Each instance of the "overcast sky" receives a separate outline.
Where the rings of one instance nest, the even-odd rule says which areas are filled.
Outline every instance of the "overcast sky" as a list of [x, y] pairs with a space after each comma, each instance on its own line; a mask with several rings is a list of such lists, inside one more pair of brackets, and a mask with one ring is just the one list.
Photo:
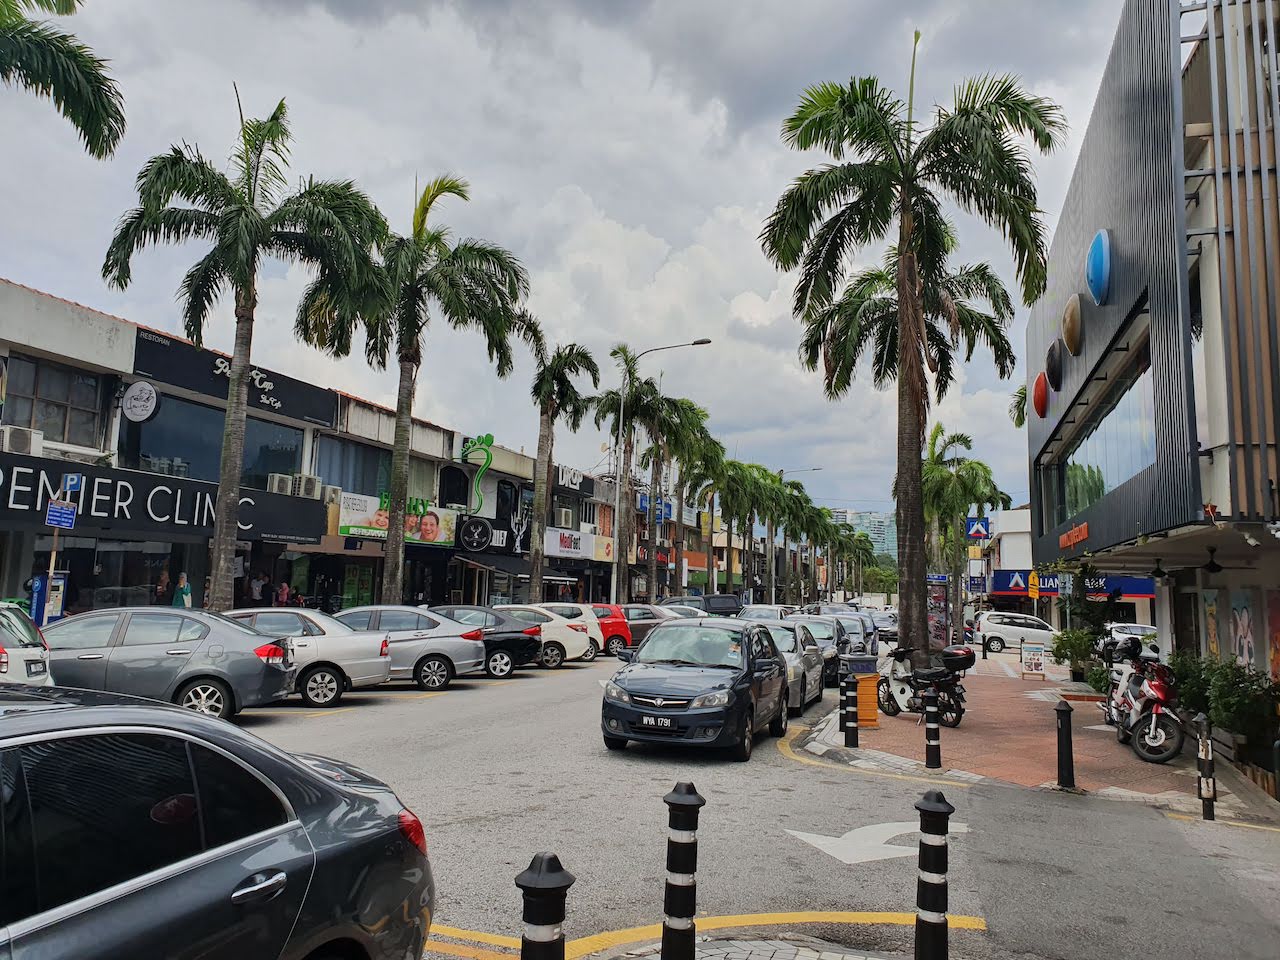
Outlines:
[[[113, 161], [93, 161], [46, 102], [0, 87], [0, 128], [10, 133], [0, 163], [0, 276], [156, 327], [178, 331], [174, 296], [182, 273], [203, 251], [197, 247], [146, 251], [136, 258], [133, 285], [123, 293], [106, 289], [99, 270], [115, 220], [132, 202], [134, 176], [148, 157], [184, 140], [221, 163], [236, 131], [235, 81], [250, 115], [264, 116], [285, 96], [295, 133], [294, 174], [355, 178], [399, 230], [408, 230], [415, 182], [448, 171], [471, 181], [472, 202], [443, 202], [436, 216], [463, 236], [483, 237], [513, 249], [532, 273], [531, 305], [553, 341], [581, 341], [602, 359], [618, 340], [640, 348], [707, 336], [715, 345], [646, 357], [646, 372], [663, 376], [664, 390], [702, 403], [732, 456], [778, 468], [824, 467], [803, 479], [817, 500], [833, 507], [886, 510], [894, 467], [894, 399], [863, 381], [839, 404], [823, 400], [818, 375], [801, 371], [795, 356], [801, 328], [788, 311], [794, 280], [770, 267], [757, 243], [762, 221], [789, 180], [820, 159], [785, 149], [777, 131], [807, 84], [871, 74], [905, 91], [912, 29], [923, 30], [917, 96], [926, 104], [948, 100], [953, 83], [979, 72], [1017, 72], [1032, 90], [1061, 102], [1072, 128], [1067, 147], [1036, 164], [1046, 217], [1055, 222], [1118, 18], [1119, 0], [808, 0], [798, 3], [728, 0], [428, 2], [424, 0], [88, 0], [84, 13], [63, 22], [111, 62], [126, 99], [129, 132]], [[415, 413], [470, 434], [490, 430], [502, 445], [534, 452], [538, 418], [527, 397], [532, 364], [523, 357], [509, 381], [496, 380], [479, 337], [434, 326], [428, 336]], [[292, 317], [304, 275], [272, 263], [265, 270], [252, 359], [260, 365], [392, 405], [395, 376], [370, 370], [360, 359], [333, 362], [291, 340]], [[935, 415], [950, 429], [967, 431], [1015, 500], [1027, 497], [1025, 440], [1006, 420], [1008, 397], [1025, 372], [1001, 383], [982, 352]], [[1010, 262], [996, 234], [961, 219], [961, 261], [991, 260], [1013, 287]], [[602, 462], [605, 438], [589, 427], [558, 439], [557, 460], [589, 470]], [[209, 346], [230, 349], [231, 307], [224, 301], [205, 336]], [[1022, 355], [1025, 309], [1010, 334]], [[876, 262], [883, 251], [870, 248], [859, 262]]]

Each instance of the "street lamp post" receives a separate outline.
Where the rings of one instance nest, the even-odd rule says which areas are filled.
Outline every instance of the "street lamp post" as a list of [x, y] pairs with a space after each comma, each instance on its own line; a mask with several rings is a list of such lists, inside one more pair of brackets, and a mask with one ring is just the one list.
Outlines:
[[[611, 582], [610, 602], [614, 604], [618, 603], [618, 595], [622, 566], [626, 561], [629, 544], [621, 544], [622, 518], [621, 507], [623, 485], [622, 440], [626, 398], [629, 387], [629, 374], [624, 367], [624, 379], [620, 389], [620, 404], [615, 441], [615, 504], [614, 515], [615, 551]], [[635, 359], [638, 365], [639, 360], [647, 354], [686, 347], [707, 345], [711, 343], [710, 338], [701, 338], [694, 341], [649, 348], [636, 355]], [[629, 474], [630, 466], [629, 462], [625, 467]]]
[[[769, 557], [770, 567], [770, 604], [776, 604], [776, 544], [773, 539], [777, 537], [775, 529], [769, 543], [770, 553]], [[787, 473], [793, 474], [811, 472], [818, 472], [822, 470], [821, 466], [804, 468], [788, 469], [778, 469], [777, 474], [781, 484]], [[789, 557], [784, 557], [784, 561], [789, 561]]]

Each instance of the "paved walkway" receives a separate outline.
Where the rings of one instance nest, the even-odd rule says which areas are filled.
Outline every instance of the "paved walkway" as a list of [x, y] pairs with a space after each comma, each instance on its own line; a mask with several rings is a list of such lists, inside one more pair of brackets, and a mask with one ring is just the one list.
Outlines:
[[[698, 960], [889, 960], [888, 956], [851, 952], [844, 947], [810, 937], [793, 936], [785, 939], [751, 940], [723, 938], [699, 938], [696, 949]], [[615, 956], [642, 958], [660, 956], [660, 943], [650, 945]]]

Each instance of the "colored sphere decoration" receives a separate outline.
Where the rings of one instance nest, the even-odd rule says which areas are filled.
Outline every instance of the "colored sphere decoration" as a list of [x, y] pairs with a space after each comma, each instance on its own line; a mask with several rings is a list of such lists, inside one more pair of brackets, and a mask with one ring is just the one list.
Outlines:
[[1045, 372], [1040, 372], [1033, 383], [1032, 398], [1033, 408], [1039, 418], [1044, 419], [1048, 412], [1049, 384]]
[[1095, 303], [1100, 306], [1107, 303], [1110, 295], [1112, 266], [1112, 252], [1109, 231], [1102, 228], [1095, 236], [1089, 248], [1086, 263], [1086, 282]]
[[1062, 340], [1067, 351], [1073, 356], [1079, 356], [1082, 348], [1082, 308], [1079, 294], [1073, 294], [1067, 302], [1062, 321]]
[[1060, 338], [1055, 340], [1048, 349], [1045, 361], [1045, 375], [1051, 388], [1055, 391], [1060, 390], [1062, 385], [1064, 347], [1063, 342]]

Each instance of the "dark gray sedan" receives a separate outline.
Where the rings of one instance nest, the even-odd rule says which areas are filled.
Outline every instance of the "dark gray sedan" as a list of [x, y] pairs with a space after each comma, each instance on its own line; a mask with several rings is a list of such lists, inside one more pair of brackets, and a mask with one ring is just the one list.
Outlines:
[[354, 767], [317, 757], [293, 757], [230, 724], [134, 698], [85, 691], [0, 684], [0, 819], [7, 840], [0, 847], [0, 876], [15, 878], [0, 901], [0, 927], [6, 959], [73, 957], [80, 960], [190, 956], [211, 960], [334, 958], [387, 960], [421, 956], [434, 908], [434, 891], [423, 826], [388, 787]]
[[287, 640], [272, 638], [218, 614], [200, 610], [139, 607], [128, 607], [86, 612], [57, 622], [44, 629], [54, 683], [60, 686], [109, 691], [170, 702], [206, 714], [227, 719], [245, 707], [267, 704], [288, 696], [295, 673]]

